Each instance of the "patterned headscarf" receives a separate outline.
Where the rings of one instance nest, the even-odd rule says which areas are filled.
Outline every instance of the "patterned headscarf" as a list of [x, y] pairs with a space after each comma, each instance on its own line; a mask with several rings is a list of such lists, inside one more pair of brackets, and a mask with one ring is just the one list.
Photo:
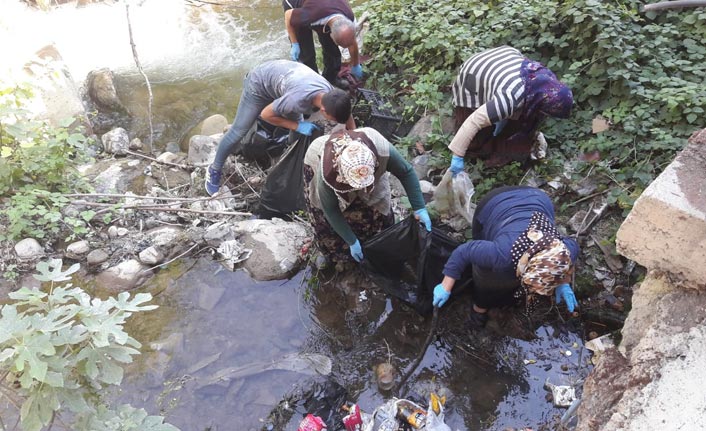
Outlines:
[[572, 271], [572, 263], [570, 253], [553, 224], [545, 215], [536, 211], [532, 216], [528, 227], [513, 244], [511, 251], [512, 260], [516, 268], [516, 276], [520, 280], [522, 288], [526, 294], [537, 294], [546, 296], [551, 295], [556, 287], [563, 282]]

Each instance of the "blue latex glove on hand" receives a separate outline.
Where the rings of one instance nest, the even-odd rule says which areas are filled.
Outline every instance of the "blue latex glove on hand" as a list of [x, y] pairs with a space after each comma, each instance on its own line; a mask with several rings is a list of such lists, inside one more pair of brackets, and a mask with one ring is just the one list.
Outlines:
[[350, 251], [351, 255], [356, 262], [361, 262], [364, 258], [361, 246], [359, 242], [360, 241], [356, 239], [355, 243], [351, 245], [350, 246]]
[[442, 284], [439, 284], [435, 286], [433, 294], [433, 306], [438, 307], [442, 307], [450, 297], [450, 293], [444, 288]]
[[578, 305], [578, 303], [572, 290], [569, 284], [565, 283], [555, 288], [555, 296], [557, 304], [559, 304], [563, 301], [566, 302], [567, 308], [569, 312], [573, 312]]
[[508, 121], [507, 119], [505, 119], [498, 121], [495, 125], [495, 129], [493, 133], [493, 136], [498, 136], [502, 131], [506, 125]]
[[359, 64], [354, 66], [351, 69], [351, 74], [358, 79], [362, 79], [363, 76], [363, 72], [362, 65]]
[[311, 135], [313, 131], [318, 129], [318, 125], [317, 127], [314, 123], [304, 121], [300, 121], [297, 126], [296, 131], [301, 134], [307, 136], [311, 136]]
[[431, 220], [428, 212], [426, 208], [422, 208], [422, 209], [417, 210], [413, 213], [418, 217], [416, 217], [425, 227], [428, 232], [431, 232], [432, 226]]
[[290, 57], [292, 61], [298, 61], [300, 54], [300, 47], [299, 43], [293, 43], [290, 50]]
[[459, 173], [463, 171], [464, 167], [464, 158], [453, 154], [451, 162], [450, 169], [452, 173], [452, 176], [456, 176]]

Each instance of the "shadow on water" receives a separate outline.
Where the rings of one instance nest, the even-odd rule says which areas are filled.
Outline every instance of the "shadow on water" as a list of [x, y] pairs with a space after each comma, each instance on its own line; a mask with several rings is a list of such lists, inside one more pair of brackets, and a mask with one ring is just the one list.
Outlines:
[[[295, 402], [289, 405], [289, 416], [272, 426], [271, 414], [295, 393], [322, 382], [333, 382], [345, 392], [339, 400], [358, 402], [364, 411], [371, 412], [392, 395], [378, 390], [374, 377], [374, 365], [389, 360], [400, 373], [414, 361], [428, 332], [430, 319], [419, 316], [416, 312], [370, 287], [368, 282], [356, 273], [311, 289], [306, 271], [287, 281], [256, 282], [242, 272], [229, 273], [216, 262], [202, 259], [160, 272], [147, 289], [157, 293], [155, 301], [161, 308], [134, 318], [129, 328], [144, 345], [144, 352], [130, 368], [121, 387], [121, 400], [147, 409], [151, 414], [164, 414], [168, 421], [184, 430], [257, 430], [270, 428], [295, 431], [306, 407]], [[470, 301], [463, 297], [443, 309], [435, 339], [402, 396], [424, 404], [430, 389], [448, 396], [447, 424], [457, 430], [490, 430], [551, 424], [563, 413], [546, 400], [545, 379], [555, 384], [569, 384], [588, 371], [579, 361], [586, 362], [586, 355], [580, 355], [582, 339], [562, 326], [544, 324], [535, 331], [535, 339], [528, 341], [506, 335], [513, 330], [514, 310], [493, 315], [487, 329], [477, 333], [468, 333], [462, 326]], [[297, 353], [322, 354], [332, 359], [332, 373], [327, 376], [312, 376], [311, 370], [292, 371], [280, 361]], [[213, 380], [213, 376], [236, 375], [230, 380]], [[342, 429], [340, 423], [329, 423], [329, 430]]]

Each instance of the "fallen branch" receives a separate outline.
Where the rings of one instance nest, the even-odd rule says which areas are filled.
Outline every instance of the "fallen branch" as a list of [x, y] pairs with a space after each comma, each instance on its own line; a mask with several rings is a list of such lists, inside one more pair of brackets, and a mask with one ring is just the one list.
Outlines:
[[126, 153], [129, 154], [143, 158], [157, 163], [176, 167], [187, 170], [190, 169], [188, 165], [172, 163], [170, 162], [161, 161], [153, 157], [147, 156], [147, 155], [132, 151], [128, 150], [125, 150]]
[[[252, 213], [248, 212], [222, 211], [200, 210], [185, 208], [175, 208], [167, 206], [152, 206], [128, 205], [115, 208], [124, 210], [130, 209], [144, 211], [156, 211], [177, 212], [196, 213], [200, 214], [223, 215], [246, 216], [252, 216]], [[77, 201], [72, 203], [72, 204], [88, 206], [89, 207], [110, 207], [114, 208], [117, 206], [114, 204], [89, 202], [83, 201]]]
[[59, 196], [68, 197], [85, 197], [108, 198], [141, 199], [163, 200], [167, 201], [190, 202], [205, 201], [227, 199], [237, 198], [241, 195], [229, 195], [215, 196], [196, 198], [163, 197], [147, 196], [137, 195], [115, 194], [89, 193], [74, 193], [70, 194], [62, 194]]
[[150, 152], [153, 148], [153, 138], [154, 132], [152, 120], [152, 113], [153, 95], [150, 82], [141, 65], [138, 56], [133, 36], [129, 11], [129, 3], [126, 1], [126, 12], [129, 34], [132, 51], [137, 68], [145, 80], [149, 96], [148, 111], [148, 118], [150, 130], [149, 141]]

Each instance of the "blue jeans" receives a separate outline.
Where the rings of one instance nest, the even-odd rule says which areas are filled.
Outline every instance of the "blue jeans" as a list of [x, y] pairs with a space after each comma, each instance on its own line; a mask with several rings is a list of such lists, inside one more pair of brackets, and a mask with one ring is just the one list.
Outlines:
[[[222, 170], [224, 164], [229, 155], [234, 153], [239, 154], [241, 146], [240, 143], [243, 138], [256, 121], [261, 111], [273, 101], [270, 97], [258, 94], [256, 82], [251, 84], [251, 77], [246, 75], [243, 85], [243, 89], [233, 124], [219, 142], [216, 155], [212, 165], [213, 169]], [[298, 122], [301, 118], [301, 114], [294, 114], [285, 116], [288, 118]]]

